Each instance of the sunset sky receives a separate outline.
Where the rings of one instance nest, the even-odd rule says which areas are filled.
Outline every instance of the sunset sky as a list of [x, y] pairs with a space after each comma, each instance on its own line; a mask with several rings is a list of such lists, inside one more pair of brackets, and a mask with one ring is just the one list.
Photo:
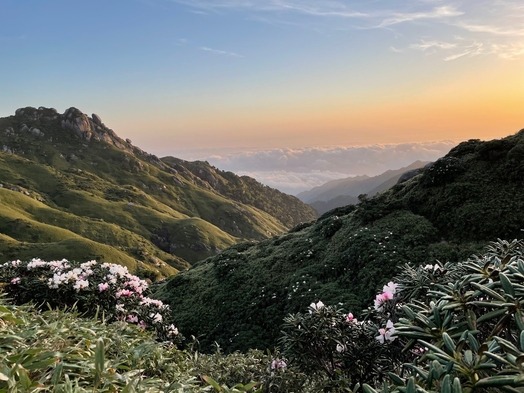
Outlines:
[[505, 136], [524, 128], [524, 3], [520, 0], [509, 1], [377, 0], [371, 1], [325, 0], [4, 0], [0, 1], [0, 116], [12, 115], [18, 107], [35, 106], [55, 107], [60, 113], [72, 105], [89, 114], [96, 113], [123, 138], [131, 138], [134, 144], [157, 155], [199, 151], [220, 152], [260, 149], [350, 146], [450, 140], [459, 141], [471, 138], [489, 139]]

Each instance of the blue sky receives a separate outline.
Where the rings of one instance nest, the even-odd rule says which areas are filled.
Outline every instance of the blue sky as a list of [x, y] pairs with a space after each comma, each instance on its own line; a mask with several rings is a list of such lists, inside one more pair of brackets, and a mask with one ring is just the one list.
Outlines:
[[0, 4], [0, 73], [1, 77], [0, 116], [12, 115], [19, 106], [52, 106], [62, 112], [72, 105], [89, 114], [98, 113], [107, 125], [142, 148], [159, 155], [191, 149], [263, 149], [314, 146], [345, 146], [501, 137], [524, 128], [524, 3], [519, 0], [470, 1], [418, 0], [405, 1], [287, 0], [3, 0]]

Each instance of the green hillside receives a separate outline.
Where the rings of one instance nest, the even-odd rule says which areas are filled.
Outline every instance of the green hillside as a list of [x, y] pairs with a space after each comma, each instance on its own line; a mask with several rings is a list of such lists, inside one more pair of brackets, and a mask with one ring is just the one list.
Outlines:
[[[277, 191], [263, 186], [251, 179], [241, 179], [232, 174], [227, 174], [228, 179], [218, 191], [202, 181], [183, 165], [194, 166], [188, 162], [169, 163], [145, 152], [119, 137], [95, 115], [89, 117], [74, 107], [59, 115], [54, 109], [29, 107], [17, 110], [15, 115], [0, 120], [0, 262], [13, 259], [40, 257], [50, 259], [102, 259], [123, 264], [150, 277], [170, 275], [187, 268], [194, 262], [217, 254], [220, 250], [244, 240], [264, 240], [301, 222], [315, 219], [315, 211], [292, 196], [273, 197]], [[248, 193], [257, 193], [265, 206], [258, 206], [252, 201], [229, 197], [236, 192], [229, 189], [228, 182]], [[206, 163], [197, 163], [200, 168], [216, 171]], [[276, 215], [282, 210], [292, 212], [283, 218]]]
[[398, 267], [408, 262], [420, 264], [463, 260], [482, 249], [488, 242], [500, 238], [521, 238], [524, 219], [524, 197], [522, 185], [524, 180], [524, 129], [518, 133], [503, 139], [486, 142], [472, 140], [460, 144], [415, 177], [369, 199], [363, 198], [359, 205], [339, 208], [324, 214], [315, 222], [299, 225], [289, 232], [258, 243], [244, 243], [230, 247], [220, 254], [199, 263], [191, 269], [172, 278], [158, 288], [157, 296], [170, 303], [180, 329], [187, 335], [196, 335], [204, 349], [209, 350], [215, 341], [228, 350], [255, 348], [265, 349], [275, 346], [283, 318], [288, 314], [304, 310], [311, 303], [320, 300], [329, 305], [340, 305], [356, 314], [372, 302], [378, 288], [398, 272]]

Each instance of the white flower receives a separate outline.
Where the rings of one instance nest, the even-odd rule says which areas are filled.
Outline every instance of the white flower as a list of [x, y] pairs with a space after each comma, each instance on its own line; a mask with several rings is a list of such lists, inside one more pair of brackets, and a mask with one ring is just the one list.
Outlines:
[[89, 282], [86, 280], [77, 280], [73, 287], [77, 292], [88, 287], [89, 286]]
[[384, 293], [388, 293], [395, 294], [398, 286], [399, 285], [393, 282], [391, 280], [388, 284], [383, 287], [383, 291]]
[[316, 302], [318, 303], [311, 303], [309, 307], [310, 307], [309, 313], [312, 313], [313, 310], [318, 311], [325, 306], [323, 302], [321, 301]]
[[27, 266], [27, 270], [31, 270], [38, 267], [46, 266], [47, 264], [48, 263], [37, 258], [33, 258], [28, 264]]
[[345, 352], [347, 348], [346, 347], [345, 345], [337, 344], [336, 349], [336, 351], [340, 353]]
[[154, 323], [158, 323], [162, 322], [162, 315], [158, 313], [151, 313], [150, 316], [153, 320]]
[[170, 337], [178, 335], [179, 333], [178, 329], [172, 324], [168, 327], [168, 331], [167, 336]]
[[385, 340], [392, 341], [393, 341], [397, 338], [392, 336], [395, 334], [395, 330], [393, 322], [389, 319], [386, 325], [386, 328], [383, 328], [379, 329], [379, 335], [375, 337], [379, 342], [383, 344]]

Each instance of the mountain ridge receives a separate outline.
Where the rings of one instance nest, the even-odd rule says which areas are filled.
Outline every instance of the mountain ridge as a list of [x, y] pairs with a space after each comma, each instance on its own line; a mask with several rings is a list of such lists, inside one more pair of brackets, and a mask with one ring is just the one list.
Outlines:
[[[95, 114], [90, 117], [73, 107], [60, 114], [54, 108], [19, 108], [12, 117], [0, 118], [0, 202], [4, 207], [0, 213], [0, 259], [43, 257], [60, 259], [111, 258], [118, 260], [133, 271], [142, 269], [146, 274], [167, 276], [242, 240], [261, 240], [282, 232], [299, 222], [315, 218], [316, 214], [312, 208], [290, 196], [281, 198], [280, 203], [291, 202], [296, 213], [287, 216], [287, 226], [276, 217], [261, 209], [230, 198], [207, 186], [189, 170], [179, 163], [175, 168], [165, 161], [134, 146], [129, 139], [122, 139]], [[264, 195], [264, 186], [258, 184], [257, 192], [276, 211], [282, 208], [271, 205], [275, 189]], [[204, 168], [212, 168], [207, 164], [198, 164]]]
[[[376, 176], [354, 177], [342, 179], [326, 183], [311, 190], [311, 193], [317, 194], [316, 198], [321, 198], [321, 199], [308, 202], [319, 214], [323, 214], [335, 208], [344, 206], [350, 204], [355, 204], [359, 203], [359, 195], [365, 195], [371, 197], [392, 187], [403, 177], [414, 176], [425, 166], [431, 163], [418, 160], [408, 166], [393, 170], [389, 170]], [[323, 200], [330, 196], [340, 192], [344, 193], [327, 200]]]
[[[386, 186], [380, 188], [381, 184], [410, 170], [421, 168], [430, 163], [418, 160], [409, 165], [398, 169], [391, 169], [375, 176], [364, 175], [334, 180], [329, 181], [321, 185], [297, 194], [298, 198], [307, 203], [312, 203], [316, 201], [322, 201], [326, 202], [339, 196], [346, 195], [357, 197], [361, 194], [368, 194], [368, 196], [372, 196], [381, 191], [390, 187]], [[396, 180], [390, 185], [393, 186]]]

